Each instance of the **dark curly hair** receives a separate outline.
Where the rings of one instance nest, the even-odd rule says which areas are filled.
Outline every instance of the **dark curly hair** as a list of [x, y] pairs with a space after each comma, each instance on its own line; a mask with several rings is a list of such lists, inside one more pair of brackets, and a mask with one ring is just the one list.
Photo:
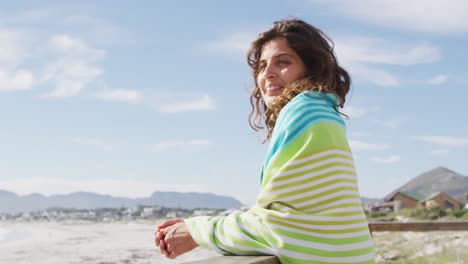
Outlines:
[[[260, 132], [265, 129], [266, 135], [265, 142], [270, 139], [276, 120], [281, 109], [293, 98], [305, 90], [315, 90], [326, 93], [334, 93], [339, 100], [339, 104], [334, 107], [337, 112], [339, 107], [343, 108], [345, 101], [345, 96], [350, 91], [351, 80], [348, 72], [339, 66], [334, 51], [332, 40], [320, 30], [301, 20], [297, 19], [283, 19], [274, 23], [272, 28], [264, 32], [260, 33], [256, 40], [253, 41], [247, 55], [247, 60], [249, 65], [253, 70], [253, 75], [255, 82], [255, 87], [250, 96], [250, 100], [252, 109], [249, 115], [249, 124], [256, 132]], [[261, 92], [257, 82], [257, 77], [259, 73], [259, 64], [263, 47], [268, 43], [275, 39], [283, 39], [290, 48], [295, 51], [302, 60], [306, 68], [306, 75], [302, 78], [291, 83], [287, 84], [282, 94], [277, 97], [269, 109], [262, 98]]]

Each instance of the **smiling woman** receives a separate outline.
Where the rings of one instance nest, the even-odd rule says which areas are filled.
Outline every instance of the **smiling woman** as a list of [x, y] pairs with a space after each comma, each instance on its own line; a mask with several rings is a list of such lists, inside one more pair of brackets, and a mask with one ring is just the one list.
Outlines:
[[343, 106], [350, 87], [350, 78], [347, 72], [337, 64], [331, 41], [319, 30], [301, 20], [289, 19], [275, 22], [272, 29], [262, 33], [252, 44], [248, 56], [248, 63], [252, 67], [255, 80], [255, 88], [251, 96], [252, 110], [250, 118], [252, 128], [257, 131], [266, 130], [266, 140], [271, 143], [263, 166], [260, 191], [255, 205], [246, 212], [236, 211], [226, 216], [208, 217], [197, 217], [186, 219], [171, 219], [158, 226], [155, 235], [155, 242], [163, 254], [170, 258], [174, 258], [199, 246], [209, 248], [225, 255], [275, 255], [283, 263], [374, 263], [374, 248], [367, 222], [360, 200], [352, 154], [346, 138], [345, 124], [338, 109]]

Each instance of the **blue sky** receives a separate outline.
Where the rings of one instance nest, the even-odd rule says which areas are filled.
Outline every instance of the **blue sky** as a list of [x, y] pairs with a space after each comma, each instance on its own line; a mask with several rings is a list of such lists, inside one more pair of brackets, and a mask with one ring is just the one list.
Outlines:
[[468, 24], [468, 1], [344, 1], [339, 0], [283, 1], [177, 1], [0, 1], [0, 188], [23, 194], [37, 192], [49, 195], [81, 190], [127, 197], [144, 197], [155, 191], [199, 191], [234, 196], [246, 204], [253, 204], [259, 187], [259, 173], [267, 148], [248, 126], [247, 117], [250, 110], [248, 98], [253, 81], [244, 57], [250, 42], [276, 20], [289, 16], [298, 17], [320, 28], [334, 40], [338, 60], [351, 74], [353, 83], [344, 112], [350, 116], [347, 125], [348, 136], [355, 157], [361, 194], [368, 197], [382, 197], [412, 178], [437, 166], [444, 166], [468, 176], [468, 120], [466, 106], [468, 95]]

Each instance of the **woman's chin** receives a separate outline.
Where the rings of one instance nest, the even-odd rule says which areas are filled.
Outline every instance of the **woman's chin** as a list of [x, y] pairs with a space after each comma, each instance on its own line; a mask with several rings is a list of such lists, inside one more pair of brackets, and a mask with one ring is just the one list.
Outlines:
[[268, 96], [268, 97], [264, 99], [265, 103], [267, 107], [267, 108], [271, 108], [275, 101], [277, 97], [278, 96]]

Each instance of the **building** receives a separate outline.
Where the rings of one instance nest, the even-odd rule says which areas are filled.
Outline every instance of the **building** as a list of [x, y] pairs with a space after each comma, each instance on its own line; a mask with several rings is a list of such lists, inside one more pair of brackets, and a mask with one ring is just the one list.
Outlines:
[[439, 192], [431, 195], [421, 201], [421, 204], [425, 207], [434, 207], [436, 206], [447, 209], [459, 210], [461, 206], [459, 201], [457, 199], [450, 196], [443, 192]]
[[398, 211], [405, 208], [414, 209], [420, 207], [421, 207], [420, 201], [424, 200], [425, 197], [422, 195], [417, 193], [401, 192], [396, 192], [392, 194], [391, 194], [385, 198], [385, 202], [389, 203], [389, 202], [393, 203], [393, 211]]
[[398, 211], [406, 208], [410, 209], [435, 207], [436, 206], [446, 209], [460, 210], [461, 204], [456, 198], [452, 197], [447, 194], [443, 192], [439, 192], [426, 197], [422, 195], [417, 193], [401, 192], [396, 192], [391, 194], [385, 198], [385, 202], [381, 204], [373, 206], [370, 211]]

